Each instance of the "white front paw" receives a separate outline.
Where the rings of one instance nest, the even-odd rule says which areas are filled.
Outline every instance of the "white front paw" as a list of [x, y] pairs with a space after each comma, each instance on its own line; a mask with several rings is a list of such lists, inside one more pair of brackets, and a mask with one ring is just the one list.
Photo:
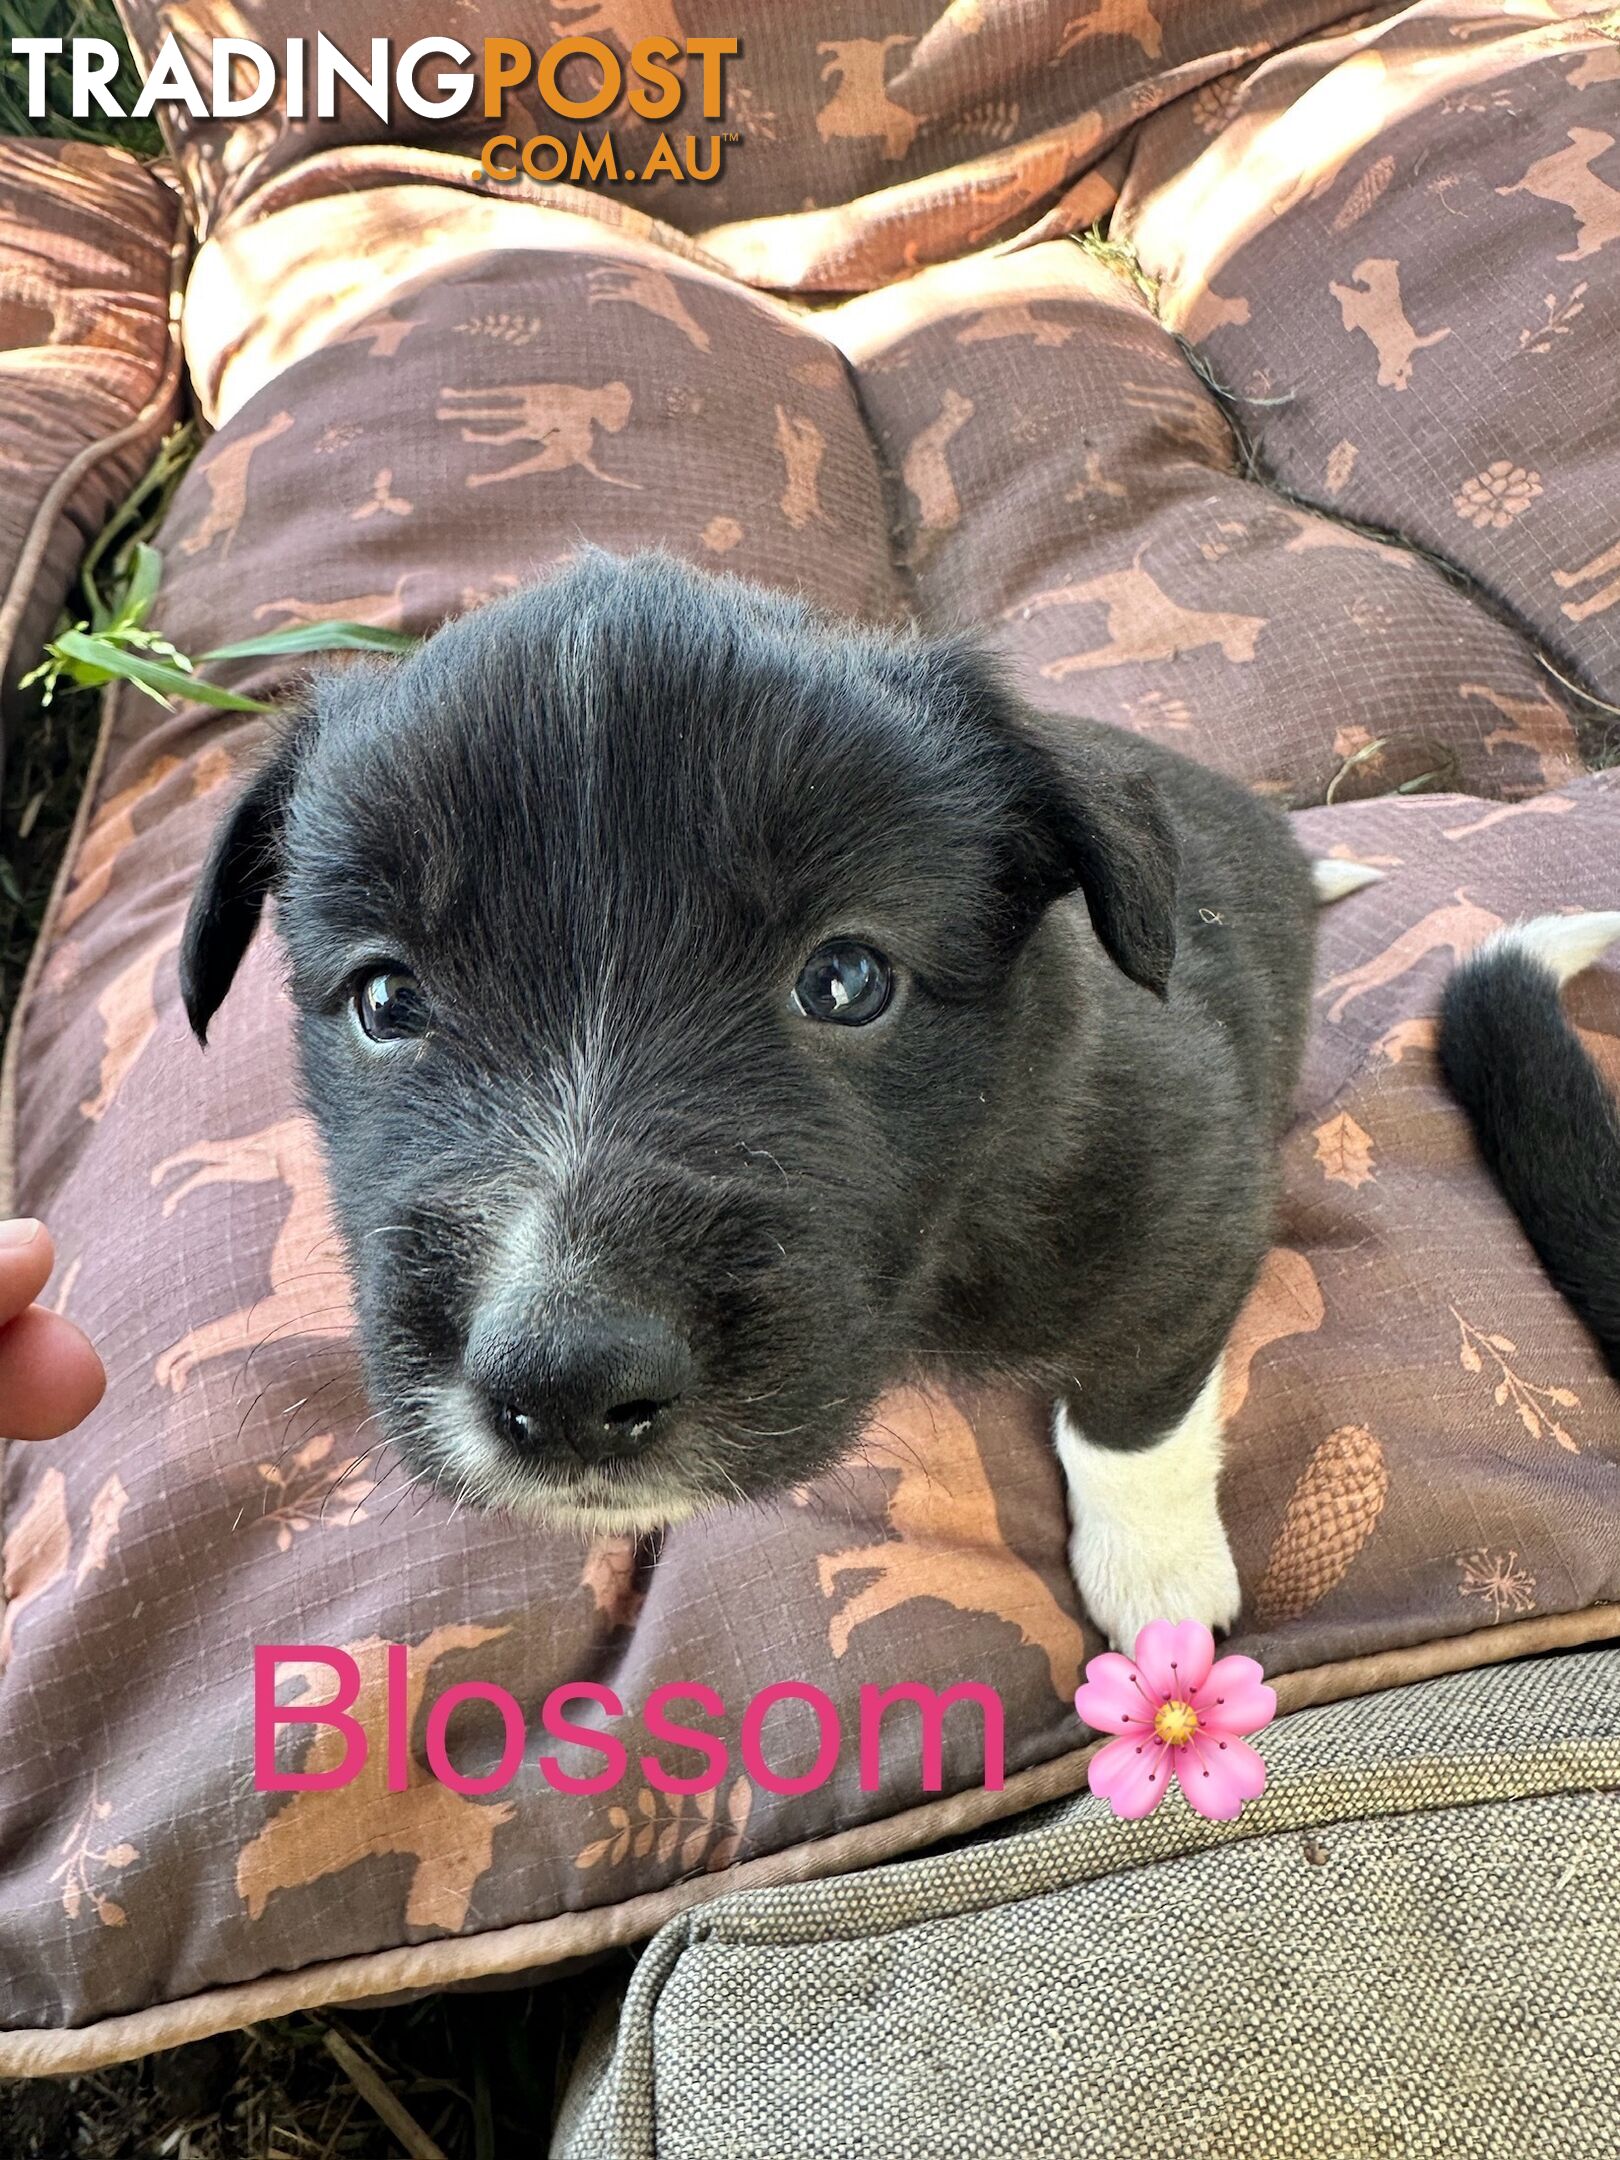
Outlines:
[[1117, 1527], [1095, 1515], [1081, 1520], [1072, 1532], [1069, 1551], [1071, 1569], [1089, 1617], [1116, 1649], [1130, 1655], [1140, 1630], [1151, 1620], [1199, 1621], [1217, 1633], [1231, 1628], [1241, 1607], [1241, 1588], [1226, 1537], [1217, 1517], [1194, 1525], [1184, 1519], [1167, 1527], [1163, 1539], [1122, 1534]]

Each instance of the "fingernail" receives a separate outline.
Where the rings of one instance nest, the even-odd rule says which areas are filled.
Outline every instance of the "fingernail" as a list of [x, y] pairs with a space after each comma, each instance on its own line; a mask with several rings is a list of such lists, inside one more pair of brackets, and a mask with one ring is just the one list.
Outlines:
[[42, 1225], [38, 1220], [29, 1218], [0, 1220], [0, 1249], [20, 1249], [31, 1245], [40, 1235]]

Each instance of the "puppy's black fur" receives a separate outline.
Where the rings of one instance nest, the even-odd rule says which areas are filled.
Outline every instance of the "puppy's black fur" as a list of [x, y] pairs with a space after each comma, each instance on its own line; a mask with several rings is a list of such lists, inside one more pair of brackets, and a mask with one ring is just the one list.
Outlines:
[[[201, 879], [183, 946], [183, 993], [203, 1037], [271, 893], [289, 960], [303, 1073], [354, 1275], [369, 1389], [406, 1457], [477, 1498], [593, 1525], [637, 1525], [809, 1478], [843, 1453], [884, 1388], [943, 1370], [1015, 1376], [1064, 1401], [1097, 1444], [1136, 1449], [1177, 1423], [1209, 1374], [1267, 1243], [1275, 1154], [1301, 1052], [1313, 934], [1311, 878], [1280, 817], [1211, 771], [1097, 725], [1039, 721], [971, 644], [888, 636], [822, 620], [791, 600], [655, 558], [589, 554], [556, 579], [447, 626], [408, 659], [325, 679], [226, 820]], [[591, 1462], [489, 1412], [502, 1390], [546, 1394], [556, 1346], [606, 1328], [659, 1331], [669, 1395], [643, 1446]], [[871, 1026], [816, 1025], [790, 1002], [806, 956], [833, 937], [860, 939], [893, 963], [895, 994]], [[384, 968], [415, 978], [426, 1032], [379, 1049], [355, 1025], [355, 987]]]
[[1610, 1372], [1620, 1381], [1620, 1111], [1559, 1002], [1560, 976], [1510, 931], [1464, 962], [1448, 983], [1440, 1011], [1439, 1052], [1448, 1084], [1470, 1119], [1483, 1154], [1548, 1273], [1596, 1338]]

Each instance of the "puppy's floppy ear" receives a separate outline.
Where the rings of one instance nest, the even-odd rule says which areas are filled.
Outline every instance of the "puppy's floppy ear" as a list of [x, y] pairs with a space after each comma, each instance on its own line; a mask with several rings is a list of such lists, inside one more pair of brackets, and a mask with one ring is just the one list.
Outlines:
[[1019, 746], [1031, 772], [1021, 811], [1029, 820], [1028, 838], [1035, 843], [1024, 868], [1042, 906], [1077, 888], [1084, 894], [1098, 941], [1127, 976], [1164, 999], [1176, 951], [1176, 902], [1180, 865], [1178, 840], [1158, 786], [1147, 771], [1124, 758], [1101, 752], [1076, 758], [1072, 769], [1042, 745], [1026, 742]]
[[256, 928], [265, 901], [279, 871], [282, 831], [287, 807], [310, 730], [308, 721], [293, 721], [219, 823], [195, 887], [180, 946], [179, 977], [183, 1003], [194, 1034], [206, 1046], [208, 1026], [227, 993]]
[[1009, 897], [1022, 909], [1036, 914], [1076, 888], [1084, 894], [1099, 942], [1125, 974], [1163, 999], [1176, 951], [1176, 908], [1181, 852], [1167, 807], [1151, 773], [1129, 743], [1080, 723], [1067, 738], [1061, 721], [1042, 721], [1007, 687], [996, 660], [969, 637], [936, 643], [932, 656], [965, 706], [971, 723], [989, 739], [1008, 792], [1012, 847]]

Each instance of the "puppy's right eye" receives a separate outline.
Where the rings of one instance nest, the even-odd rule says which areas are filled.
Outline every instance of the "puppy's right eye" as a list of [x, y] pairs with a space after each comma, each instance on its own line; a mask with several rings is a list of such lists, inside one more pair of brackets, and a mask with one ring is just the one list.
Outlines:
[[420, 1038], [427, 1032], [430, 1011], [417, 981], [407, 970], [380, 970], [361, 979], [353, 993], [352, 1006], [357, 1024], [365, 1038], [377, 1044]]
[[892, 972], [888, 961], [872, 947], [844, 938], [817, 949], [801, 970], [790, 1001], [804, 1018], [848, 1027], [865, 1025], [878, 1018], [889, 1005], [892, 987]]

